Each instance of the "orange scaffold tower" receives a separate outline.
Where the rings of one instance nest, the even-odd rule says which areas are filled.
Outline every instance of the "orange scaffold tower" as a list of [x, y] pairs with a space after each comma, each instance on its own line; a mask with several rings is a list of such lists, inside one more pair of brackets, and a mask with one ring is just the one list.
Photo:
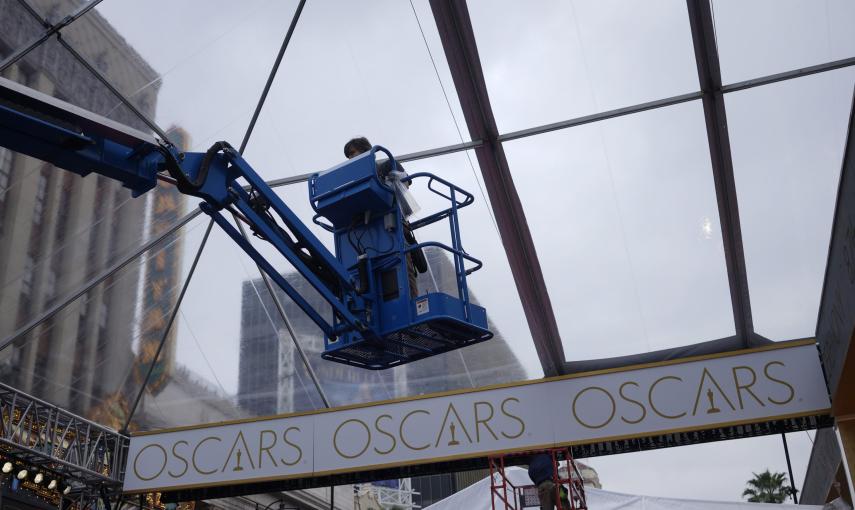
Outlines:
[[[582, 476], [573, 458], [569, 447], [558, 448], [517, 452], [510, 454], [502, 454], [489, 457], [491, 488], [492, 510], [522, 510], [528, 508], [539, 508], [540, 504], [537, 487], [533, 484], [527, 485], [516, 485], [510, 480], [505, 471], [506, 465], [509, 458], [515, 459], [544, 453], [552, 457], [555, 489], [556, 510], [587, 510], [587, 506]], [[562, 498], [562, 491], [566, 491], [566, 496]]]

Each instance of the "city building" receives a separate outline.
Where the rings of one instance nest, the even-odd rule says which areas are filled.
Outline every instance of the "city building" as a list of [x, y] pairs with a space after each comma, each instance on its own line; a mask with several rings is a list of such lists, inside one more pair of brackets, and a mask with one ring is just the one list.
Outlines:
[[[150, 198], [131, 199], [130, 192], [118, 183], [95, 174], [83, 178], [34, 159], [0, 148], [0, 331], [13, 332], [35, 319], [138, 245], [146, 234], [146, 215]], [[100, 285], [95, 287], [50, 320], [40, 324], [12, 348], [0, 353], [0, 380], [80, 414], [87, 415], [106, 397], [123, 386], [135, 357], [132, 348], [141, 265], [133, 263]], [[4, 77], [138, 129], [147, 129], [99, 80], [56, 41], [46, 42], [5, 71]], [[96, 10], [77, 22], [90, 36], [78, 42], [78, 52], [93, 59], [98, 71], [120, 89], [127, 89], [134, 84], [156, 82], [157, 74]], [[18, 1], [0, 0], [0, 56], [6, 56], [39, 36], [44, 29]], [[159, 84], [155, 83], [135, 97], [138, 109], [148, 117], [154, 114]], [[66, 15], [69, 2], [42, 0], [32, 3], [36, 11], [52, 19]]]
[[[511, 380], [526, 379], [525, 371], [498, 330], [490, 323], [495, 336], [489, 341], [443, 355], [429, 358], [388, 371], [370, 371], [319, 360], [323, 348], [323, 335], [313, 322], [281, 291], [277, 291], [298, 341], [309, 359], [332, 405], [371, 401], [464, 388], [479, 387]], [[282, 322], [262, 280], [244, 281], [242, 292], [242, 310], [238, 399], [240, 405], [254, 415], [266, 415], [320, 408], [319, 399], [293, 345], [287, 326]], [[443, 292], [456, 294], [453, 264], [443, 251], [430, 248], [425, 250], [430, 271], [418, 276], [418, 289], [437, 289]], [[285, 275], [286, 280], [317, 309], [329, 311], [327, 306], [305, 279], [293, 272]], [[472, 294], [473, 302], [477, 302], [477, 289]]]

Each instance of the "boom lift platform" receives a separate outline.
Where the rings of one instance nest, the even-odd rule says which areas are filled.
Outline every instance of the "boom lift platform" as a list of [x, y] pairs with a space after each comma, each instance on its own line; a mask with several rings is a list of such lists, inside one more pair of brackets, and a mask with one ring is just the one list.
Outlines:
[[[174, 182], [182, 193], [204, 199], [200, 206], [321, 329], [325, 336], [325, 359], [369, 369], [385, 369], [490, 339], [485, 309], [470, 302], [466, 276], [483, 265], [462, 249], [457, 211], [475, 201], [473, 195], [434, 175], [420, 172], [402, 181], [427, 180], [429, 190], [449, 200], [449, 207], [408, 224], [397, 202], [392, 185], [378, 174], [376, 152], [386, 153], [391, 170], [399, 166], [390, 152], [380, 146], [322, 173], [314, 174], [309, 181], [310, 202], [316, 213], [313, 221], [334, 234], [336, 252], [334, 256], [238, 153], [226, 142], [215, 143], [206, 153], [180, 152], [166, 142], [0, 77], [0, 145], [84, 176], [94, 172], [120, 182], [136, 197], [154, 188], [158, 179]], [[444, 250], [453, 257], [458, 296], [432, 292], [419, 295], [409, 286], [410, 255], [425, 247]], [[269, 242], [313, 287], [333, 309], [332, 324], [266, 260], [222, 213], [225, 209], [249, 225], [256, 236]], [[413, 231], [442, 220], [449, 220], [452, 247], [435, 241], [416, 243], [407, 241], [406, 230]]]

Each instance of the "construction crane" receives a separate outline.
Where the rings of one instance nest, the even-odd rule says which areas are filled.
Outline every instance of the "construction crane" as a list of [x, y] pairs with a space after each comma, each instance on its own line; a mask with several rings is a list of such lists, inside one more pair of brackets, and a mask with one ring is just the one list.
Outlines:
[[[336, 254], [332, 254], [235, 149], [225, 142], [216, 142], [206, 153], [181, 152], [165, 141], [0, 77], [0, 145], [83, 176], [93, 172], [121, 182], [136, 198], [154, 188], [158, 180], [170, 181], [182, 193], [203, 199], [199, 207], [228, 234], [325, 334], [324, 359], [369, 369], [386, 369], [490, 339], [485, 309], [471, 302], [465, 277], [482, 267], [482, 263], [462, 250], [458, 211], [474, 202], [472, 194], [430, 173], [418, 173], [398, 179], [402, 184], [425, 179], [428, 189], [448, 201], [448, 207], [408, 223], [399, 204], [392, 181], [378, 171], [377, 153], [389, 158], [381, 166], [393, 174], [399, 166], [391, 152], [379, 146], [309, 179], [309, 200], [316, 214], [312, 221], [333, 234]], [[425, 246], [447, 251], [454, 261], [457, 296], [436, 292], [418, 293], [409, 280], [412, 262]], [[270, 243], [310, 284], [333, 310], [331, 322], [304, 296], [299, 293], [223, 214], [227, 210], [239, 221], [245, 222], [256, 236]], [[409, 233], [445, 219], [450, 226], [451, 246], [434, 241], [418, 243]]]

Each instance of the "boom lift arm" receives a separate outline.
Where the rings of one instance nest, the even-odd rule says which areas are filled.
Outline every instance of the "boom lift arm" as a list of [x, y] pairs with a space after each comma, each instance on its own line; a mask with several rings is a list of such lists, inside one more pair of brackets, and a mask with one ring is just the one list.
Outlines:
[[[181, 152], [166, 142], [0, 77], [0, 145], [84, 176], [94, 172], [120, 182], [136, 197], [154, 188], [158, 179], [173, 181], [181, 192], [205, 200], [199, 205], [324, 332], [326, 348], [323, 358], [371, 369], [387, 368], [492, 338], [484, 309], [470, 302], [465, 277], [482, 265], [462, 250], [456, 210], [472, 203], [473, 196], [431, 174], [417, 174], [408, 179], [428, 177], [430, 190], [449, 200], [452, 206], [406, 226], [390, 186], [378, 175], [374, 152], [385, 151], [393, 168], [397, 165], [389, 152], [379, 147], [310, 179], [309, 188], [316, 223], [335, 234], [337, 255], [333, 255], [237, 152], [226, 142], [217, 142], [205, 153]], [[450, 252], [454, 261], [458, 297], [436, 292], [418, 296], [408, 287], [408, 252], [430, 245]], [[313, 303], [294, 288], [222, 214], [226, 209], [248, 224], [256, 236], [271, 243], [333, 309], [332, 322], [325, 319]], [[403, 233], [447, 218], [451, 227], [452, 247], [436, 243], [411, 244], [405, 241]], [[477, 265], [467, 270], [466, 261]], [[358, 234], [359, 246], [351, 241]], [[435, 189], [444, 185], [448, 191]]]

